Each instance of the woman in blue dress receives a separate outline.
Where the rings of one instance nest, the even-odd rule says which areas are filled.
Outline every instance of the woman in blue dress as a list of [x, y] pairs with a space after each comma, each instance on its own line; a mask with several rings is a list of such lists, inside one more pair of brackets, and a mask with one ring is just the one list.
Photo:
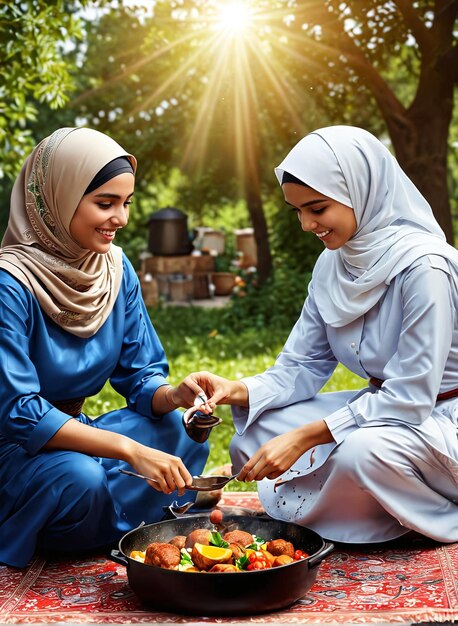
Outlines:
[[[256, 480], [261, 501], [270, 516], [310, 527], [329, 539], [344, 542], [382, 542], [414, 531], [443, 542], [458, 542], [458, 251], [448, 244], [427, 202], [401, 169], [396, 160], [380, 141], [363, 129], [345, 126], [318, 129], [301, 140], [275, 170], [286, 201], [298, 215], [302, 230], [313, 232], [325, 246], [316, 263], [302, 312], [274, 365], [260, 375], [232, 381], [202, 371], [188, 376], [188, 381], [203, 386], [210, 403], [231, 403], [236, 431], [231, 444], [231, 456], [240, 480]], [[362, 390], [319, 393], [339, 362], [369, 382]]]
[[[200, 387], [181, 384], [173, 388], [167, 383], [168, 367], [166, 356], [144, 306], [136, 273], [121, 249], [113, 244], [117, 230], [127, 224], [137, 160], [106, 135], [92, 129], [63, 128], [40, 142], [26, 161], [12, 191], [9, 223], [0, 250], [0, 276], [2, 295], [0, 303], [0, 562], [13, 566], [24, 567], [38, 548], [65, 552], [99, 547], [111, 543], [142, 522], [158, 522], [175, 489], [181, 497], [195, 474], [202, 473], [208, 454], [208, 445], [195, 443], [185, 432], [177, 406], [191, 407]], [[81, 412], [85, 397], [97, 394], [107, 381], [126, 399], [126, 407], [92, 419]], [[156, 482], [132, 479], [118, 472], [123, 467], [154, 478]]]

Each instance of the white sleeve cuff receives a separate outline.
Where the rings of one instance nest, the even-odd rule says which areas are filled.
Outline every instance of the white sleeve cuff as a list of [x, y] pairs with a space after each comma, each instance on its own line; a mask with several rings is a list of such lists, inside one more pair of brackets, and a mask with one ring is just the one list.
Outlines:
[[348, 405], [336, 411], [324, 419], [334, 439], [337, 443], [341, 443], [350, 433], [359, 428], [352, 412]]

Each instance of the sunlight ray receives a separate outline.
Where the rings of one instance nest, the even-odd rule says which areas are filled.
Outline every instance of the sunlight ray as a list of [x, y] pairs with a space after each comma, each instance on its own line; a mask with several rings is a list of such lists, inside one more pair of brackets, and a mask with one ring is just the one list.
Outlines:
[[256, 160], [257, 152], [256, 148], [258, 143], [257, 130], [258, 125], [257, 120], [258, 111], [257, 102], [257, 95], [254, 87], [255, 83], [247, 56], [245, 47], [239, 46], [237, 50], [237, 64], [239, 69], [241, 80], [241, 87], [238, 91], [238, 120], [236, 137], [237, 145], [237, 167], [242, 184], [246, 182], [248, 177], [251, 185], [259, 188], [259, 174]]
[[189, 68], [197, 61], [204, 51], [209, 54], [215, 46], [217, 42], [217, 35], [216, 35], [204, 42], [203, 49], [199, 49], [187, 59], [185, 63], [158, 86], [156, 90], [150, 95], [139, 105], [130, 111], [130, 115], [135, 115], [142, 110], [146, 110], [171, 86], [184, 76]]
[[215, 111], [221, 92], [221, 88], [229, 62], [229, 58], [221, 46], [212, 70], [208, 84], [199, 104], [199, 112], [186, 146], [181, 165], [185, 166], [193, 160], [199, 172], [205, 155], [208, 138]]
[[[275, 48], [280, 51], [284, 54], [291, 58], [294, 58], [304, 63], [304, 65], [311, 69], [315, 70], [321, 74], [323, 73], [323, 64], [308, 56], [302, 52], [299, 52], [295, 49], [279, 39], [277, 40], [273, 40], [271, 44], [273, 48]], [[327, 51], [328, 46], [321, 44], [321, 48]], [[335, 55], [335, 51], [332, 53]]]
[[189, 33], [151, 53], [132, 64], [128, 65], [123, 71], [106, 80], [100, 85], [85, 91], [71, 101], [72, 106], [76, 106], [81, 102], [93, 96], [99, 92], [106, 89], [130, 76], [136, 71], [151, 62], [181, 45], [187, 41], [192, 39], [196, 35], [193, 33]]
[[289, 114], [293, 123], [298, 130], [301, 128], [302, 124], [301, 120], [291, 103], [290, 97], [288, 99], [287, 92], [291, 90], [289, 84], [280, 73], [276, 69], [274, 63], [261, 55], [256, 37], [254, 40], [247, 43], [252, 53], [257, 59], [264, 71], [267, 79], [269, 81], [280, 100]]

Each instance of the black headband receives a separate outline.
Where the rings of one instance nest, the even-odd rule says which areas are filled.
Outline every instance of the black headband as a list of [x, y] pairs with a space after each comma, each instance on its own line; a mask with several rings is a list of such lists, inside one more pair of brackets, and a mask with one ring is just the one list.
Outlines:
[[93, 179], [85, 191], [84, 195], [90, 193], [111, 179], [123, 173], [129, 173], [134, 174], [134, 170], [128, 157], [122, 156], [111, 161], [100, 170]]
[[298, 184], [303, 186], [308, 187], [308, 185], [288, 172], [284, 171], [282, 177], [282, 179], [281, 184], [290, 183]]

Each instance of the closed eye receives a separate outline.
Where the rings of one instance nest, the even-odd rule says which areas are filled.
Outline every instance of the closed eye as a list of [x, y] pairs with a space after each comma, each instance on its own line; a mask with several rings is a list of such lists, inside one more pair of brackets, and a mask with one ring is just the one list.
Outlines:
[[[103, 209], [108, 209], [112, 207], [113, 205], [113, 203], [102, 203], [100, 202], [96, 204]], [[132, 200], [129, 200], [123, 203], [124, 208], [125, 207], [131, 204], [132, 204]]]

